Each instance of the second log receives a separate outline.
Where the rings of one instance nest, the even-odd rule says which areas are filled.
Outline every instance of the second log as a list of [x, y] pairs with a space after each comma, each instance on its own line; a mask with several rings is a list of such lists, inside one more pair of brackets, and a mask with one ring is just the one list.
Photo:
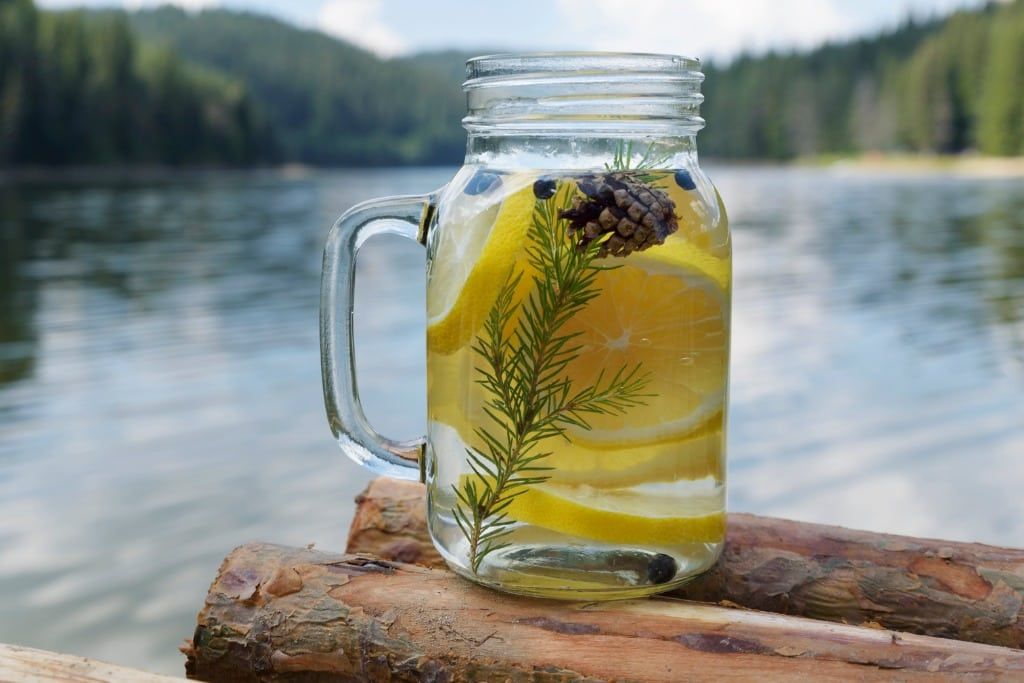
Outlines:
[[[672, 595], [710, 603], [734, 604], [753, 609], [1024, 649], [1024, 550], [883, 534], [741, 514], [729, 514], [726, 550], [716, 567]], [[349, 553], [366, 552], [388, 559], [434, 566], [443, 565], [426, 532], [424, 487], [420, 484], [379, 478], [359, 497], [347, 547]]]

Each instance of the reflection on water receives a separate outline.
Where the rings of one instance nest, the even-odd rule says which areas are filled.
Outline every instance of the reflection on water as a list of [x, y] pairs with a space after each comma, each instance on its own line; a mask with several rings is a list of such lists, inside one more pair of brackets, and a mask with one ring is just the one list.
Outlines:
[[[0, 185], [0, 642], [21, 642], [180, 674], [179, 640], [187, 635], [217, 563], [233, 545], [254, 539], [340, 548], [364, 473], [338, 456], [327, 431], [321, 404], [316, 334], [320, 249], [327, 227], [340, 210], [365, 197], [433, 189], [453, 173], [444, 169], [286, 175], [257, 173]], [[806, 170], [712, 168], [737, 230], [730, 473], [731, 508], [913, 534], [1024, 545], [1024, 394], [1024, 182], [928, 176], [886, 176]], [[421, 431], [424, 411], [421, 252], [416, 245], [384, 240], [363, 252], [358, 300], [361, 385], [371, 419], [386, 433], [408, 437]]]
[[1019, 459], [1024, 443], [1024, 182], [932, 177], [876, 177], [795, 171], [769, 173], [744, 171], [720, 174], [724, 195], [731, 198], [737, 229], [734, 400], [731, 471], [733, 507], [903, 533], [1024, 545], [1024, 462]]

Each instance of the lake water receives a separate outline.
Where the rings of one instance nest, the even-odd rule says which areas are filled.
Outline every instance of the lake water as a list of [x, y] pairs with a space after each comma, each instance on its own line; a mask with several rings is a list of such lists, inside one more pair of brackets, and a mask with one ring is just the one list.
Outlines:
[[[195, 614], [223, 555], [250, 539], [342, 549], [356, 496], [369, 476], [339, 455], [325, 423], [321, 401], [316, 320], [321, 245], [337, 213], [365, 197], [432, 190], [452, 175], [453, 168], [309, 173], [214, 173], [114, 179], [101, 177], [0, 183], [0, 640], [71, 652], [170, 673], [183, 672], [177, 645], [193, 631]], [[814, 169], [710, 167], [730, 209], [735, 235], [734, 349], [729, 467], [731, 509], [901, 533], [1024, 547], [1024, 181]], [[383, 239], [366, 247], [360, 267], [357, 319], [361, 387], [369, 416], [381, 431], [404, 438], [421, 432], [424, 422], [422, 250], [415, 244]]]

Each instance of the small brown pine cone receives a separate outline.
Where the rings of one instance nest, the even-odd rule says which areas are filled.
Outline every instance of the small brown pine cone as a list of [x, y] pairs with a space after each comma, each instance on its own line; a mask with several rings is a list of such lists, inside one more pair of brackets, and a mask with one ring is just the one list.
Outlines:
[[623, 256], [663, 243], [667, 237], [678, 229], [674, 201], [662, 190], [641, 181], [634, 172], [620, 171], [580, 177], [576, 183], [582, 196], [575, 197], [572, 208], [560, 212], [559, 217], [569, 221], [568, 231], [581, 249], [595, 240], [601, 240], [598, 257]]

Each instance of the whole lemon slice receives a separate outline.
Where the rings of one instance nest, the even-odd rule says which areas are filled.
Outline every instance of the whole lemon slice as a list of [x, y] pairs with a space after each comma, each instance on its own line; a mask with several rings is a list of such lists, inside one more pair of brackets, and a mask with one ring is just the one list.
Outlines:
[[[510, 519], [576, 537], [610, 543], [638, 543], [656, 545], [674, 545], [686, 543], [716, 543], [724, 539], [725, 523], [722, 496], [718, 492], [679, 496], [661, 495], [635, 491], [627, 492], [593, 488], [588, 486], [567, 486], [548, 482], [527, 487], [513, 498], [504, 511]], [[465, 484], [465, 479], [476, 475], [461, 475], [460, 487]]]
[[427, 342], [429, 352], [448, 355], [467, 345], [481, 327], [496, 298], [503, 283], [524, 251], [535, 200], [528, 177], [507, 176], [502, 186], [510, 190], [500, 201], [485, 205], [453, 202], [452, 214], [442, 217], [432, 249], [432, 256], [428, 274], [427, 305]]
[[721, 480], [724, 475], [722, 416], [719, 412], [700, 428], [676, 440], [616, 449], [585, 447], [578, 444], [567, 446], [563, 443], [543, 444], [542, 448], [551, 452], [539, 464], [552, 469], [545, 473], [553, 484], [586, 485], [598, 488], [610, 488], [627, 487], [645, 483], [703, 479], [709, 477]]
[[726, 393], [728, 358], [729, 291], [730, 281], [729, 262], [711, 256], [676, 236], [664, 244], [625, 258], [618, 267], [601, 274], [598, 281], [602, 293], [565, 325], [566, 332], [576, 334], [572, 342], [580, 347], [577, 356], [564, 370], [574, 387], [594, 386], [618, 369], [639, 366], [649, 379], [642, 406], [632, 407], [623, 414], [587, 416], [590, 429], [574, 426], [568, 428], [568, 436], [574, 444], [592, 448], [618, 449], [678, 440], [699, 430], [721, 414]]

